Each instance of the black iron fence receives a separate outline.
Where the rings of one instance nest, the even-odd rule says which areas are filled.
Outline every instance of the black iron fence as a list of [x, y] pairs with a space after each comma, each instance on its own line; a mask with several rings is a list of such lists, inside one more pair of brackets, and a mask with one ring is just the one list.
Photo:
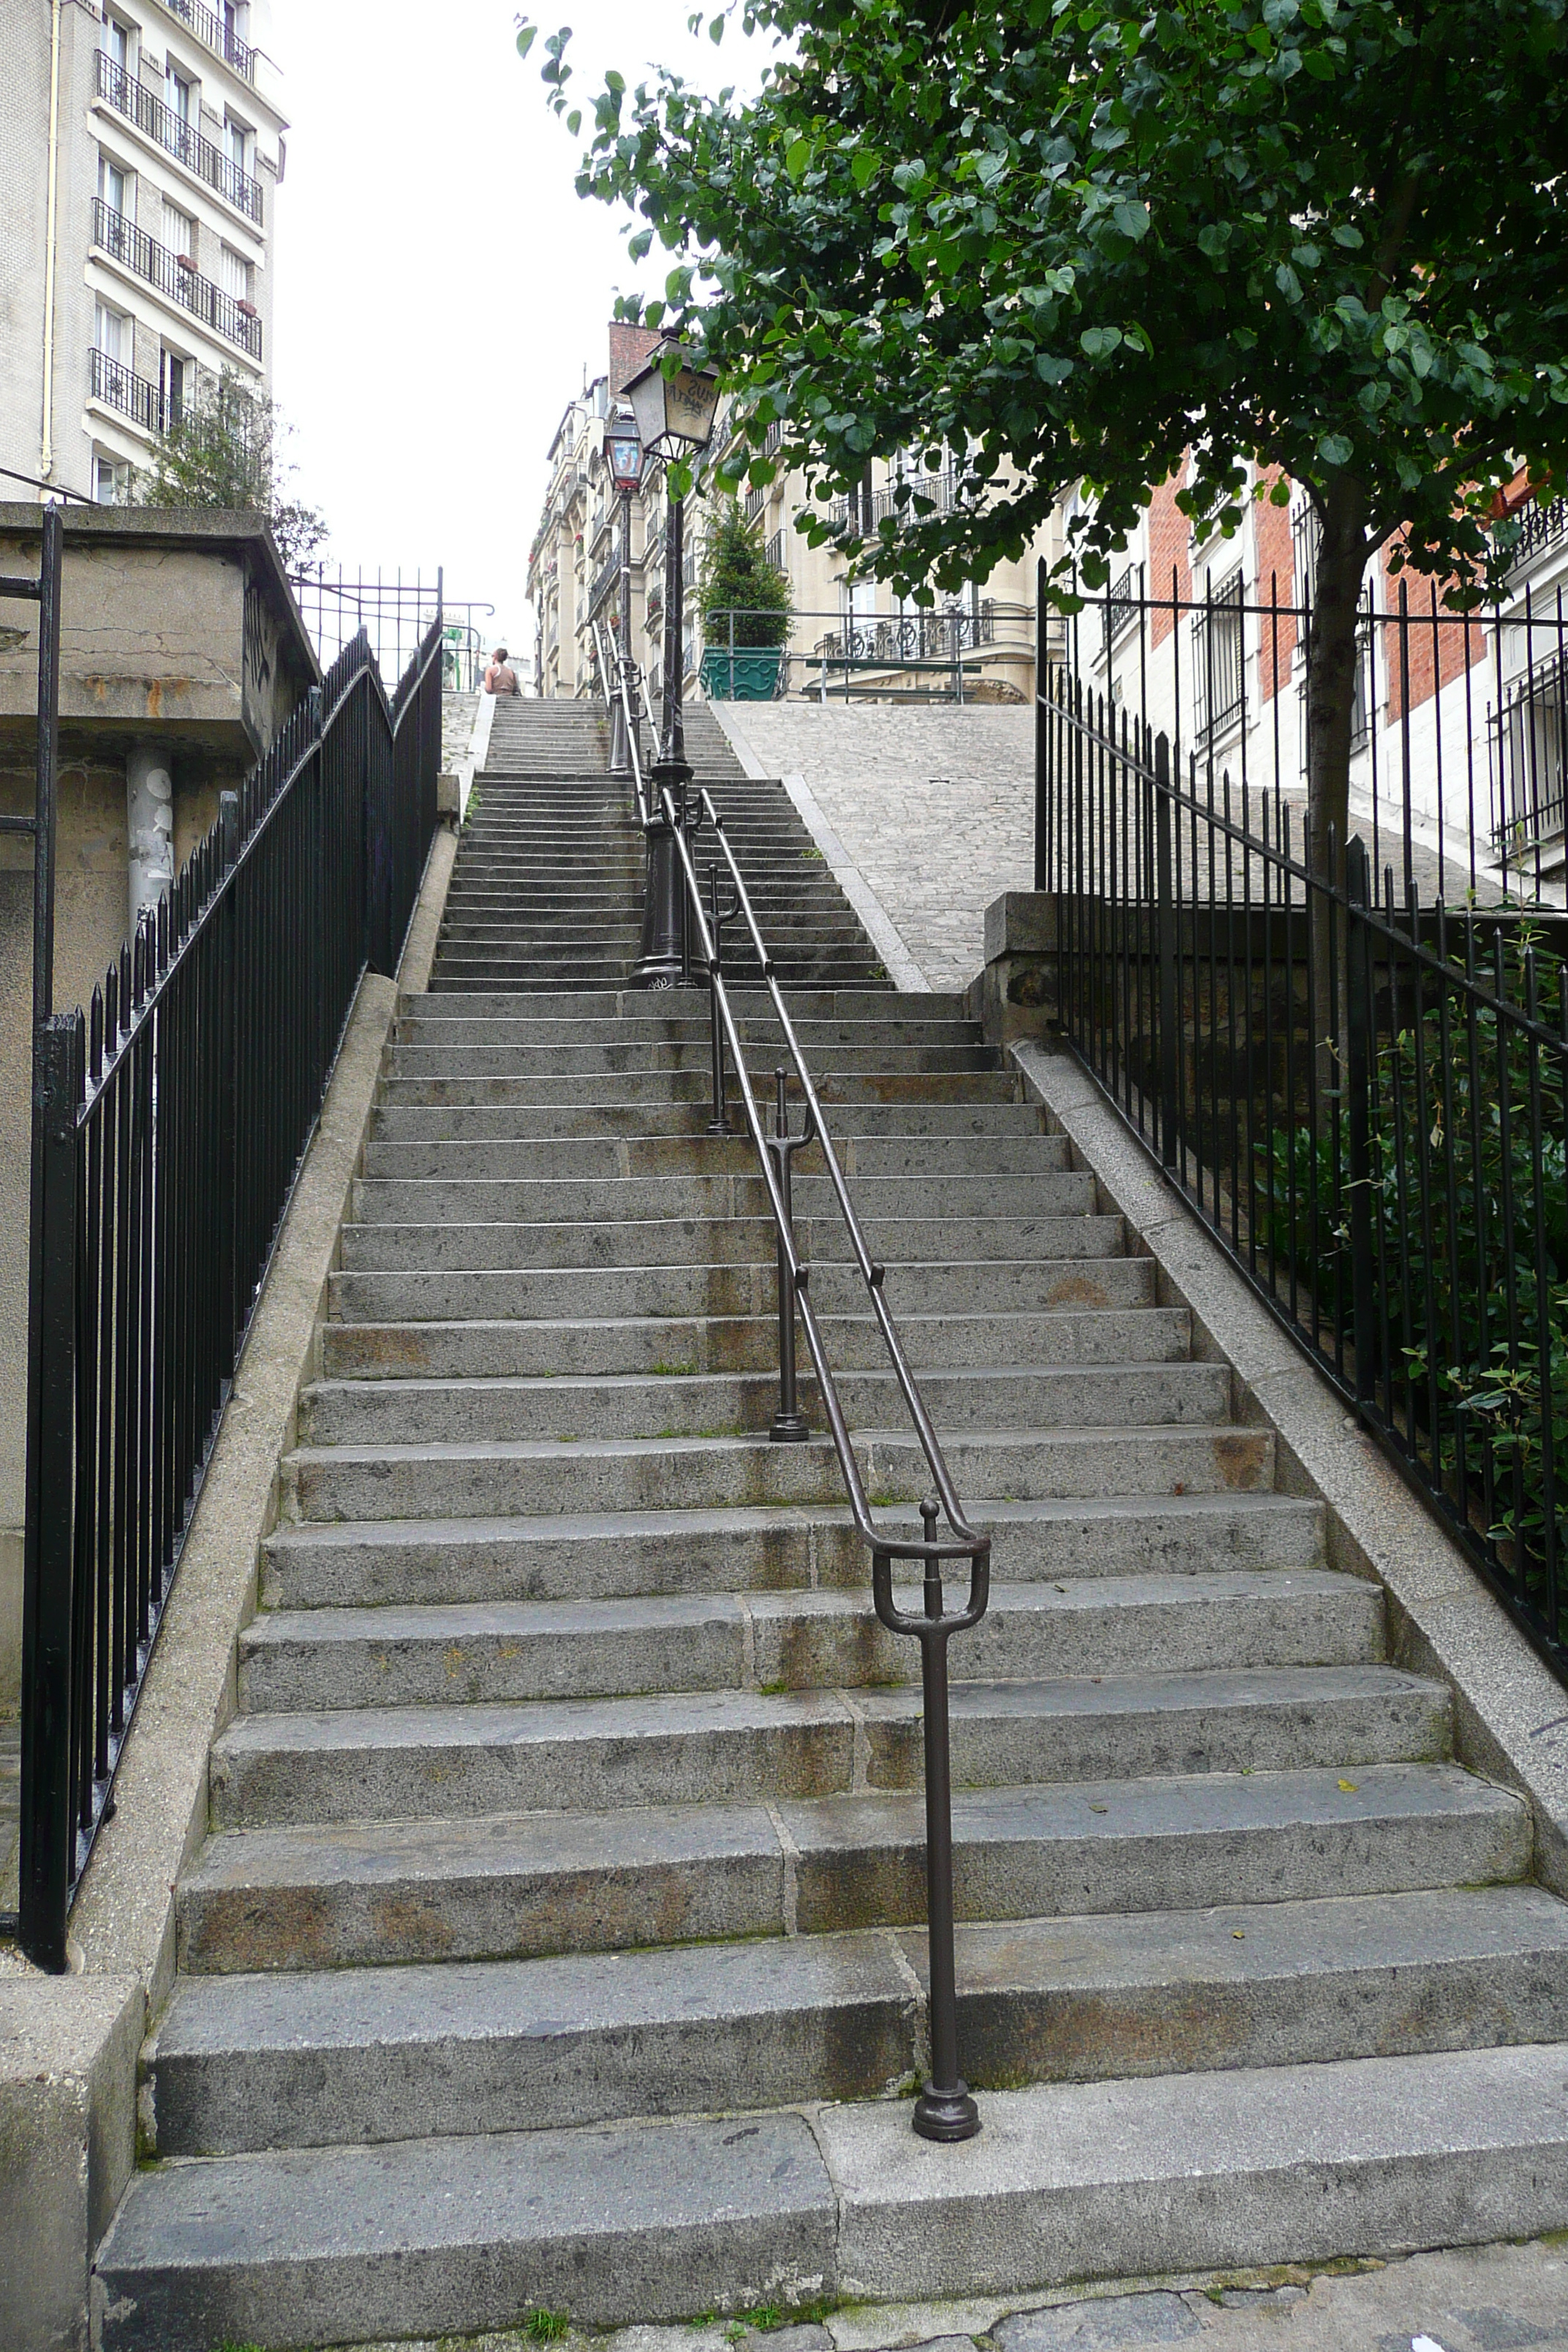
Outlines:
[[290, 574], [290, 585], [320, 659], [328, 665], [363, 630], [384, 676], [401, 676], [439, 612], [443, 634], [443, 684], [447, 691], [476, 691], [495, 640], [484, 625], [493, 621], [493, 604], [453, 598], [446, 593], [444, 572], [438, 568], [433, 579], [399, 571], [353, 573], [321, 564]]
[[[1145, 703], [1070, 662], [1045, 669], [1037, 702], [1037, 887], [1054, 899], [1057, 1013], [1065, 1034], [1257, 1290], [1446, 1522], [1553, 1667], [1568, 1680], [1568, 968], [1552, 950], [1563, 929], [1548, 898], [1523, 905], [1516, 888], [1445, 905], [1436, 845], [1419, 874], [1405, 803], [1387, 799], [1378, 864], [1361, 824], [1348, 843], [1315, 837], [1279, 764], [1249, 773], [1239, 729], [1226, 761], [1207, 733], [1154, 728]], [[1488, 711], [1474, 711], [1479, 757], [1448, 768], [1450, 834], [1461, 810], [1476, 835], [1457, 873], [1485, 865], [1490, 833]], [[1407, 682], [1432, 616], [1406, 616], [1392, 661]], [[1207, 601], [1170, 611], [1173, 635], [1208, 617]], [[1106, 615], [1090, 610], [1079, 643], [1104, 647]]]
[[39, 1172], [33, 1253], [38, 1329], [30, 1379], [29, 1518], [24, 1674], [21, 1937], [42, 1967], [63, 1969], [68, 1910], [100, 1822], [247, 1331], [363, 971], [395, 971], [434, 833], [440, 748], [441, 631], [436, 615], [390, 702], [364, 634], [349, 644], [237, 794], [224, 794], [218, 823], [80, 1012], [52, 1017], [41, 1030], [36, 1149]]

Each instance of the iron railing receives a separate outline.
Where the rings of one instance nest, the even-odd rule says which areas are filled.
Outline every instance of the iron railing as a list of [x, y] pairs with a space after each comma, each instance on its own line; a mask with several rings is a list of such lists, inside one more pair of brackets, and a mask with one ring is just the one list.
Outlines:
[[221, 795], [218, 822], [80, 1011], [44, 1024], [37, 1094], [41, 1206], [33, 1238], [40, 1325], [30, 1384], [29, 1537], [22, 1768], [21, 1938], [30, 1958], [50, 1970], [65, 1968], [68, 1911], [102, 1819], [246, 1336], [363, 971], [395, 971], [434, 833], [440, 748], [440, 627], [432, 625], [390, 702], [363, 633], [342, 655], [237, 793]]
[[[1037, 887], [1054, 901], [1056, 1020], [1120, 1110], [1150, 1144], [1245, 1276], [1457, 1538], [1548, 1661], [1568, 1680], [1568, 1611], [1562, 1577], [1568, 1532], [1568, 970], [1546, 941], [1562, 925], [1517, 901], [1448, 908], [1396, 856], [1410, 829], [1384, 824], [1381, 866], [1362, 838], [1312, 837], [1299, 800], [1153, 728], [1143, 708], [1112, 704], [1102, 682], [1072, 664], [1046, 671], [1037, 702]], [[1099, 614], [1085, 643], [1104, 643]]]
[[437, 613], [442, 614], [445, 636], [444, 684], [447, 690], [471, 691], [476, 688], [495, 638], [486, 639], [481, 625], [493, 619], [495, 605], [485, 601], [457, 599], [447, 593], [442, 568], [428, 581], [418, 572], [350, 572], [321, 563], [289, 574], [289, 584], [321, 663], [328, 667], [362, 631], [367, 635], [383, 676], [400, 677], [417, 651]]
[[163, 433], [170, 420], [170, 407], [163, 389], [95, 346], [89, 350], [89, 395], [118, 410], [150, 436]]
[[[942, 610], [913, 608], [889, 614], [796, 613], [789, 625], [790, 644], [755, 644], [754, 639], [777, 636], [781, 616], [759, 608], [725, 608], [706, 616], [700, 673], [705, 692], [712, 698], [763, 699], [797, 692], [817, 699], [908, 699], [967, 701], [987, 677], [986, 694], [995, 696], [1001, 680], [1009, 680], [1012, 698], [1024, 702], [1036, 650], [1034, 616], [1027, 608], [986, 599], [964, 607]], [[783, 570], [782, 532], [769, 546], [769, 560]]]
[[[1350, 805], [1352, 827], [1364, 831], [1373, 874], [1393, 864], [1403, 896], [1414, 886], [1424, 901], [1486, 904], [1515, 899], [1562, 909], [1568, 896], [1568, 844], [1564, 840], [1564, 677], [1568, 675], [1568, 597], [1563, 588], [1463, 614], [1444, 608], [1435, 582], [1377, 575], [1363, 587], [1352, 685]], [[1244, 585], [1241, 574], [1184, 593], [1174, 576], [1168, 594], [1132, 593], [1124, 577], [1106, 594], [1083, 594], [1064, 632], [1066, 663], [1091, 692], [1224, 769], [1277, 841], [1285, 807], [1305, 807], [1311, 532], [1296, 537], [1297, 598], [1273, 576]]]
[[149, 88], [100, 49], [95, 53], [96, 93], [258, 227], [265, 218], [261, 185]]
[[161, 0], [163, 6], [193, 30], [203, 43], [226, 62], [247, 81], [254, 81], [256, 51], [240, 38], [233, 27], [231, 9], [220, 16], [195, 0]]
[[193, 261], [159, 243], [102, 199], [95, 197], [93, 239], [98, 246], [215, 331], [235, 342], [258, 362], [262, 356], [262, 323], [252, 309], [197, 271]]
[[1520, 527], [1512, 559], [1516, 567], [1532, 560], [1534, 556], [1568, 536], [1568, 498], [1561, 497], [1544, 503], [1532, 499], [1511, 518]]
[[[764, 1183], [776, 1237], [780, 1402], [769, 1433], [777, 1442], [798, 1442], [810, 1434], [796, 1387], [795, 1319], [805, 1334], [820, 1400], [857, 1531], [870, 1551], [874, 1604], [880, 1623], [921, 1643], [931, 2076], [914, 2107], [914, 2129], [928, 2139], [958, 2141], [979, 2131], [979, 2114], [958, 2071], [947, 1650], [950, 1640], [980, 1622], [988, 1605], [992, 1538], [971, 1527], [951, 1478], [938, 1435], [911, 1371], [885, 1296], [886, 1266], [872, 1257], [742, 872], [710, 793], [686, 785], [677, 794], [646, 778], [638, 748], [634, 684], [618, 663], [615, 673], [626, 724], [634, 798], [646, 832], [662, 823], [672, 834], [682, 878], [682, 983], [692, 984], [699, 964], [708, 983], [713, 1094], [710, 1134], [730, 1134], [725, 1066], [732, 1069], [745, 1123]], [[792, 1208], [792, 1160], [797, 1150], [818, 1147], [882, 1342], [935, 1489], [920, 1506], [923, 1536], [918, 1540], [876, 1523], [810, 1292], [810, 1270], [795, 1244]], [[744, 922], [788, 1060], [777, 1068], [774, 1132], [768, 1135], [759, 1109], [723, 967], [722, 928], [736, 917]], [[893, 1586], [893, 1562], [920, 1563], [924, 1584], [919, 1609], [902, 1604]], [[968, 1563], [969, 1589], [963, 1606], [950, 1611], [943, 1601], [942, 1569], [950, 1560]], [[788, 1079], [791, 1066], [805, 1108], [803, 1133], [789, 1134]], [[699, 845], [710, 835], [719, 856], [707, 871], [708, 906], [696, 862]], [[654, 717], [644, 683], [640, 701], [651, 732]], [[732, 903], [719, 904], [721, 871]], [[600, 653], [600, 677], [611, 677], [606, 653]], [[938, 1523], [945, 1515], [950, 1534], [939, 1538]]]

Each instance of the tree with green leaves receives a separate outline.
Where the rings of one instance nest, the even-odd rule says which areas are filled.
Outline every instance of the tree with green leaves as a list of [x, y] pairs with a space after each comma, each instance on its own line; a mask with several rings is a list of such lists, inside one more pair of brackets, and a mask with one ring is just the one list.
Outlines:
[[[667, 69], [632, 88], [613, 72], [593, 101], [578, 189], [636, 215], [635, 255], [658, 241], [672, 256], [664, 295], [639, 313], [702, 341], [744, 412], [742, 465], [752, 483], [771, 478], [766, 428], [784, 424], [777, 465], [805, 467], [823, 501], [852, 486], [871, 457], [916, 447], [932, 474], [957, 453], [964, 493], [945, 511], [909, 478], [870, 536], [816, 514], [809, 530], [917, 599], [1017, 557], [1069, 485], [1089, 492], [1052, 591], [1068, 598], [1071, 562], [1097, 587], [1154, 488], [1189, 458], [1179, 502], [1194, 520], [1236, 530], [1262, 468], [1302, 484], [1321, 526], [1309, 658], [1308, 767], [1313, 821], [1345, 837], [1357, 598], [1366, 564], [1381, 546], [1473, 602], [1502, 577], [1510, 534], [1490, 528], [1498, 490], [1522, 462], [1545, 487], [1568, 476], [1568, 0], [742, 0], [743, 29], [781, 45], [754, 100], [706, 94]], [[565, 32], [543, 43], [550, 100], [579, 134]]]
[[748, 520], [734, 499], [722, 507], [706, 543], [700, 596], [701, 614], [709, 641], [729, 643], [729, 614], [734, 614], [734, 645], [746, 648], [774, 647], [787, 644], [793, 619], [793, 602], [788, 577], [765, 558], [760, 526]]
[[284, 493], [294, 468], [282, 459], [280, 445], [289, 432], [270, 394], [254, 390], [236, 373], [226, 369], [171, 419], [155, 443], [152, 465], [134, 478], [134, 503], [164, 508], [210, 508], [256, 513], [268, 524], [287, 570], [299, 571], [315, 556], [329, 534], [320, 512]]

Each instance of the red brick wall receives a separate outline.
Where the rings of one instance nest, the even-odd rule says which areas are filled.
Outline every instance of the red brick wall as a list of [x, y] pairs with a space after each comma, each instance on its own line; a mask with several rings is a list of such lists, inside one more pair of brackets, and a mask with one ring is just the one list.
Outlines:
[[[1177, 472], [1154, 490], [1148, 509], [1148, 539], [1149, 555], [1147, 593], [1153, 598], [1171, 598], [1173, 574], [1175, 596], [1184, 600], [1191, 597], [1191, 528], [1187, 517], [1175, 506], [1175, 495], [1187, 479], [1188, 463], [1184, 457]], [[1171, 633], [1175, 618], [1168, 609], [1152, 613], [1151, 624], [1151, 645], [1157, 647]]]
[[611, 322], [608, 329], [608, 370], [609, 390], [612, 398], [618, 398], [630, 380], [638, 373], [661, 340], [658, 331], [625, 322]]
[[[1261, 604], [1275, 600], [1285, 606], [1294, 604], [1294, 544], [1289, 507], [1269, 504], [1267, 492], [1285, 477], [1277, 467], [1260, 477], [1266, 495], [1253, 508], [1257, 566], [1256, 596]], [[1258, 661], [1258, 688], [1261, 700], [1267, 702], [1289, 682], [1298, 631], [1293, 611], [1273, 621], [1265, 616], [1259, 620]]]
[[1388, 571], [1388, 547], [1379, 560], [1383, 574], [1379, 601], [1388, 610], [1398, 613], [1402, 587], [1410, 621], [1405, 655], [1403, 661], [1398, 626], [1384, 624], [1384, 656], [1388, 683], [1388, 717], [1395, 722], [1405, 713], [1405, 676], [1408, 670], [1408, 707], [1413, 712], [1455, 678], [1487, 658], [1488, 640], [1480, 619], [1473, 615], [1468, 625], [1463, 617], [1445, 611], [1443, 597], [1447, 582], [1409, 568], [1394, 577]]

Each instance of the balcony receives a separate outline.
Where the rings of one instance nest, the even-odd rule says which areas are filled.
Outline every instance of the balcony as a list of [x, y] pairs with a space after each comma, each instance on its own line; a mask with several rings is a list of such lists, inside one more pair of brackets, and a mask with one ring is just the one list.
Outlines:
[[1568, 535], [1568, 498], [1560, 498], [1544, 505], [1533, 498], [1512, 517], [1520, 523], [1521, 534], [1512, 554], [1512, 567], [1518, 569]]
[[784, 549], [784, 535], [782, 528], [773, 534], [766, 542], [764, 556], [768, 564], [782, 572], [787, 569]]
[[596, 572], [588, 598], [588, 616], [591, 621], [596, 617], [619, 581], [622, 568], [619, 550], [614, 549]]
[[255, 51], [234, 32], [231, 24], [209, 8], [199, 5], [199, 0], [161, 0], [166, 11], [189, 27], [205, 46], [225, 60], [245, 81], [255, 83]]
[[140, 430], [152, 436], [164, 430], [166, 412], [164, 398], [159, 385], [149, 381], [95, 347], [89, 352], [89, 394], [129, 418]]
[[94, 199], [93, 240], [100, 249], [149, 283], [209, 329], [231, 341], [258, 362], [262, 356], [262, 323], [251, 307], [230, 295], [195, 270], [194, 262], [158, 243], [101, 199]]
[[141, 81], [125, 72], [101, 49], [95, 57], [97, 96], [118, 111], [256, 226], [263, 224], [263, 198], [260, 185]]

